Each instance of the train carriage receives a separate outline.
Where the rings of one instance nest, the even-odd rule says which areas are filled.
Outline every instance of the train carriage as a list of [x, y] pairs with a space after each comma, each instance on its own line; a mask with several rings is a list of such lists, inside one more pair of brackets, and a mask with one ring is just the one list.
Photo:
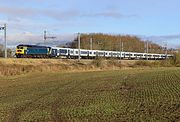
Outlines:
[[96, 56], [96, 54], [97, 50], [89, 50], [89, 58], [95, 58]]
[[89, 57], [89, 51], [87, 50], [81, 49], [80, 51], [80, 55], [82, 58], [86, 58]]
[[79, 53], [79, 49], [66, 48], [52, 47], [45, 46], [29, 45], [18, 45], [16, 49], [16, 57], [19, 58], [49, 58], [56, 57], [73, 58], [78, 58], [79, 54], [81, 58], [85, 58], [92, 59], [96, 57], [112, 58], [131, 59], [139, 59], [137, 60], [143, 59], [147, 59], [147, 58], [151, 60], [160, 60], [169, 58], [173, 58], [174, 56], [170, 54], [158, 54], [144, 53], [128, 52], [112, 51], [96, 50], [92, 50], [80, 49], [80, 55]]

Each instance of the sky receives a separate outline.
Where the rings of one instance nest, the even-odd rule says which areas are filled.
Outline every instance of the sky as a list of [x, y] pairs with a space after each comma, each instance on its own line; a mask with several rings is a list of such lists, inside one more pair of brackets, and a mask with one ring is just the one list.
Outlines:
[[[56, 36], [58, 41], [71, 41], [76, 36], [78, 32], [83, 33], [99, 33], [131, 35], [135, 35], [140, 37], [145, 40], [147, 39], [151, 40], [160, 44], [167, 42], [170, 47], [180, 47], [180, 1], [178, 0], [25, 0], [0, 0], [0, 27], [3, 23], [7, 23], [7, 36], [9, 45], [21, 43], [36, 43], [43, 42], [43, 31], [47, 30], [49, 36]], [[0, 31], [0, 43], [3, 43], [3, 31]]]

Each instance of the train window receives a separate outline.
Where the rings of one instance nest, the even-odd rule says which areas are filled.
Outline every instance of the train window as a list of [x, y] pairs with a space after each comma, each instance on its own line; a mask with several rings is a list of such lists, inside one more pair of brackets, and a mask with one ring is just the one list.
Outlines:
[[92, 54], [92, 52], [89, 53]]
[[78, 51], [76, 51], [76, 54], [78, 54]]
[[56, 50], [54, 48], [53, 51], [54, 55], [56, 52]]
[[159, 57], [159, 55], [152, 55], [155, 57]]
[[150, 55], [144, 54], [146, 55], [143, 56], [152, 56]]
[[67, 50], [65, 49], [60, 49], [60, 53], [67, 53]]
[[73, 54], [73, 51], [71, 51], [71, 54]]
[[132, 56], [132, 54], [126, 54], [126, 56]]
[[98, 55], [104, 55], [104, 52], [98, 52]]
[[81, 54], [87, 54], [87, 51], [81, 51]]
[[93, 53], [96, 54], [96, 52]]
[[108, 55], [108, 53], [105, 54]]
[[17, 47], [17, 49], [23, 49], [23, 47]]
[[134, 56], [143, 56], [143, 54], [134, 54]]

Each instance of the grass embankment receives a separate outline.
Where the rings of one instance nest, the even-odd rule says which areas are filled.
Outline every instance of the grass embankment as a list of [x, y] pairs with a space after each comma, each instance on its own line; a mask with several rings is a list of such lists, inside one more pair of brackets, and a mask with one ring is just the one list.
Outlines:
[[126, 67], [131, 66], [136, 62], [132, 61], [123, 61], [120, 64], [118, 60], [106, 60], [102, 59], [88, 60], [81, 60], [79, 63], [77, 60], [55, 59], [0, 59], [0, 76], [2, 75], [7, 76], [14, 75], [18, 75], [27, 73], [32, 72], [45, 72], [49, 71], [53, 72], [60, 71], [83, 71], [102, 70], [106, 70], [119, 69], [122, 67]]
[[69, 72], [78, 71], [90, 71], [109, 70], [118, 70], [124, 68], [130, 68], [147, 67], [151, 67], [149, 68], [156, 67], [172, 67], [175, 65], [172, 65], [171, 61], [166, 61], [164, 60], [160, 61], [156, 61], [130, 60], [124, 60], [110, 59], [106, 60], [101, 58], [96, 58], [98, 59], [90, 60], [81, 60], [79, 63], [78, 60], [56, 59], [0, 59], [0, 76], [7, 76], [25, 74], [31, 72], [45, 72], [52, 71], [50, 72], [65, 71], [71, 71]]
[[89, 67], [84, 63], [80, 63], [76, 61], [63, 60], [53, 59], [0, 59], [0, 75], [6, 75], [4, 76], [11, 75], [18, 75], [23, 73], [36, 72], [44, 72], [51, 71], [53, 72], [58, 71], [62, 71], [67, 70], [65, 71], [71, 70], [71, 71], [76, 69], [76, 70], [80, 69], [82, 70], [86, 70], [88, 68], [90, 69], [92, 67]]
[[160, 121], [180, 121], [180, 68], [159, 68], [157, 69], [133, 69], [129, 70], [125, 69], [118, 71], [100, 71], [96, 72], [62, 73], [63, 72], [30, 73], [25, 75], [2, 77], [0, 79], [0, 121], [8, 122], [17, 121], [89, 121]]
[[172, 59], [167, 59], [169, 60], [150, 60], [152, 61], [142, 60], [137, 61], [131, 66], [134, 67], [155, 67], [153, 68], [160, 67], [178, 67], [180, 66], [176, 65]]

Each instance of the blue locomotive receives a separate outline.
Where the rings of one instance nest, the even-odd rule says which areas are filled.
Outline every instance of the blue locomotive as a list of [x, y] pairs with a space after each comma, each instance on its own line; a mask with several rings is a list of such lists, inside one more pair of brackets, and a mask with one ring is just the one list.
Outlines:
[[50, 47], [45, 46], [29, 45], [18, 45], [16, 48], [16, 52], [15, 54], [17, 58], [48, 58], [54, 55], [52, 53], [52, 48]]

